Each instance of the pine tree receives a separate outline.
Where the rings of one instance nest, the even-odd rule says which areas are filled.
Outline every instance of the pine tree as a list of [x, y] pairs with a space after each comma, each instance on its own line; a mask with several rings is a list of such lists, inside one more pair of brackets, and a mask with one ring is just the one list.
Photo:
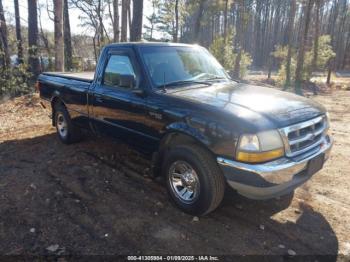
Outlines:
[[159, 21], [157, 14], [158, 10], [160, 7], [160, 0], [153, 0], [151, 1], [152, 5], [152, 14], [148, 16], [146, 16], [147, 23], [144, 25], [144, 29], [146, 30], [144, 34], [144, 38], [151, 41], [154, 39], [154, 32], [156, 29], [157, 25]]
[[71, 31], [70, 24], [69, 11], [68, 0], [64, 0], [64, 31], [64, 51], [65, 69], [68, 71], [72, 70], [73, 66], [73, 60], [72, 62], [73, 55], [72, 50]]
[[16, 27], [16, 32], [17, 48], [18, 63], [23, 63], [23, 48], [21, 30], [20, 16], [19, 5], [18, 0], [14, 0], [15, 15]]
[[39, 74], [40, 72], [40, 66], [38, 56], [38, 35], [37, 4], [37, 0], [28, 0], [28, 60], [29, 68], [33, 75], [33, 79], [34, 81]]
[[288, 51], [286, 65], [286, 79], [284, 89], [286, 89], [290, 86], [291, 80], [291, 65], [293, 42], [293, 38], [292, 40], [294, 29], [294, 22], [296, 10], [296, 0], [291, 0], [290, 5], [290, 9], [288, 23], [287, 39], [288, 47]]
[[299, 47], [297, 61], [297, 65], [295, 75], [295, 92], [298, 94], [302, 94], [301, 83], [302, 85], [302, 77], [304, 62], [305, 51], [307, 43], [307, 37], [309, 29], [311, 10], [313, 6], [314, 0], [308, 0], [304, 6], [303, 8], [305, 16], [305, 20], [303, 28], [302, 37], [300, 37]]
[[3, 60], [3, 63], [4, 67], [9, 67], [10, 65], [10, 59], [8, 41], [8, 35], [6, 22], [4, 12], [2, 1], [3, 0], [0, 0], [0, 47], [1, 47], [0, 51], [3, 51], [3, 59], [1, 59], [1, 53], [0, 56], [0, 60]]
[[143, 0], [133, 0], [133, 15], [131, 28], [130, 35], [130, 40], [133, 41], [140, 41], [141, 39], [142, 31], [143, 11]]
[[63, 25], [63, 1], [61, 0], [54, 0], [54, 25], [55, 45], [55, 70], [63, 72], [64, 70], [64, 46]]

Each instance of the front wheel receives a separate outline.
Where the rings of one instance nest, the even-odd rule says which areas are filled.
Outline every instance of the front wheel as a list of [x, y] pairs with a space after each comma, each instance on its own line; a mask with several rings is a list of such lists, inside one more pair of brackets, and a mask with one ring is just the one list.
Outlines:
[[218, 207], [223, 198], [225, 189], [225, 180], [223, 175], [216, 163], [213, 157], [208, 151], [201, 147], [196, 145], [181, 145], [170, 149], [165, 158], [163, 165], [162, 172], [166, 179], [167, 189], [172, 199], [177, 206], [185, 212], [194, 215], [204, 215], [209, 213]]

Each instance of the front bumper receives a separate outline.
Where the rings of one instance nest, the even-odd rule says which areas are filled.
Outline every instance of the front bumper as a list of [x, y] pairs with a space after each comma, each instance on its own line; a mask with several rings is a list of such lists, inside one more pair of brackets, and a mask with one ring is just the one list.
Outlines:
[[313, 174], [308, 174], [307, 169], [309, 161], [324, 153], [325, 162], [328, 158], [334, 141], [328, 136], [323, 138], [321, 145], [311, 152], [292, 158], [285, 157], [269, 162], [261, 164], [248, 164], [226, 159], [221, 157], [217, 157], [217, 161], [224, 174], [229, 185], [236, 190], [242, 195], [252, 199], [268, 199], [287, 194], [293, 191], [294, 189], [310, 179]]

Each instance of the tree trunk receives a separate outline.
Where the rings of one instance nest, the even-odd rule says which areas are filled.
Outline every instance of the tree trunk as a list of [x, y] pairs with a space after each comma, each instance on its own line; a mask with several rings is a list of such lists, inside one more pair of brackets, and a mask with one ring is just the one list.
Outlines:
[[127, 13], [128, 23], [129, 33], [129, 37], [130, 39], [131, 31], [131, 23], [132, 25], [131, 16], [131, 0], [129, 0], [129, 4], [127, 6]]
[[303, 9], [304, 9], [305, 17], [305, 22], [302, 35], [300, 38], [299, 48], [297, 61], [297, 65], [295, 75], [295, 92], [298, 94], [302, 95], [302, 91], [301, 87], [302, 81], [302, 77], [304, 62], [305, 50], [307, 43], [307, 37], [309, 28], [310, 20], [310, 15], [313, 4], [313, 0], [308, 0]]
[[315, 24], [315, 36], [313, 52], [312, 67], [312, 71], [313, 71], [317, 70], [318, 54], [319, 43], [320, 27], [320, 10], [321, 0], [316, 0], [316, 8], [315, 13], [316, 11]]
[[243, 48], [239, 47], [237, 56], [236, 57], [234, 67], [233, 74], [233, 78], [236, 79], [240, 79], [240, 66], [242, 55], [242, 49]]
[[194, 30], [194, 40], [200, 43], [200, 35], [201, 21], [203, 16], [204, 6], [206, 0], [200, 0], [198, 11], [198, 14], [195, 21]]
[[122, 0], [122, 6], [121, 23], [121, 42], [126, 42], [127, 40], [127, 30], [128, 16], [127, 18], [128, 12], [128, 5], [130, 4], [129, 0]]
[[103, 45], [104, 45], [105, 40], [104, 33], [104, 27], [102, 13], [102, 0], [99, 0], [98, 3], [97, 14], [99, 22], [99, 40], [99, 54], [101, 50]]
[[119, 42], [120, 37], [119, 22], [119, 1], [117, 0], [113, 0], [113, 9], [114, 13], [113, 28], [114, 38], [114, 42]]
[[[332, 10], [329, 24], [328, 25], [328, 31], [331, 36], [331, 45], [333, 48], [334, 50], [335, 46], [335, 31], [336, 23], [338, 18], [339, 10], [339, 1], [333, 1]], [[328, 71], [327, 80], [326, 82], [329, 86], [331, 79], [331, 74], [334, 68], [335, 61], [333, 60], [335, 59], [331, 59], [328, 63]]]
[[327, 77], [326, 84], [329, 85], [330, 85], [331, 81], [331, 77], [333, 69], [334, 69], [335, 59], [336, 58], [331, 58], [329, 62], [328, 60], [328, 68]]
[[178, 8], [179, 0], [176, 0], [175, 3], [175, 30], [173, 38], [173, 42], [178, 42], [178, 38], [179, 24], [179, 12]]
[[51, 49], [49, 45], [49, 41], [47, 36], [44, 32], [43, 30], [42, 23], [41, 8], [38, 8], [39, 26], [41, 39], [42, 39], [44, 46], [47, 52], [48, 58], [48, 66], [47, 70], [45, 67], [45, 71], [46, 70], [52, 71], [53, 70], [52, 57], [51, 53]]
[[240, 63], [241, 53], [240, 42], [241, 20], [241, 16], [243, 15], [241, 11], [241, 4], [242, 3], [238, 2], [238, 7], [235, 28], [236, 33], [235, 36], [233, 45], [234, 47], [234, 52], [237, 54], [235, 60], [233, 71], [232, 75], [234, 79], [239, 79]]
[[58, 71], [63, 72], [64, 70], [64, 47], [63, 26], [63, 1], [61, 0], [54, 0], [54, 24], [55, 52], [55, 70]]
[[[272, 70], [275, 68], [275, 59], [273, 55], [271, 54], [274, 49], [275, 49], [276, 41], [280, 25], [280, 23], [278, 20], [282, 17], [280, 16], [281, 10], [281, 2], [278, 2], [276, 10], [274, 17], [272, 15], [271, 18], [271, 32], [273, 32], [273, 34], [270, 38], [272, 39], [269, 49], [268, 71], [268, 79], [271, 79]], [[274, 27], [274, 28], [272, 31], [272, 27]]]
[[267, 39], [268, 32], [268, 28], [270, 17], [270, 8], [269, 1], [266, 1], [264, 9], [263, 20], [262, 27], [261, 32], [262, 30], [261, 37], [261, 41], [259, 49], [260, 51], [261, 57], [260, 55], [261, 66], [265, 66], [266, 64], [267, 58], [266, 60], [267, 54], [267, 52], [266, 51], [268, 46], [266, 42], [267, 42], [268, 38]]
[[2, 42], [1, 45], [4, 53], [4, 57], [3, 61], [4, 67], [9, 67], [10, 65], [10, 59], [8, 43], [8, 38], [7, 27], [4, 12], [2, 1], [3, 0], [0, 0], [0, 41]]
[[332, 66], [333, 61], [330, 61], [330, 66], [328, 68], [327, 77], [326, 84], [329, 85], [330, 85], [331, 80]]
[[225, 0], [224, 16], [224, 30], [223, 34], [225, 42], [226, 42], [227, 36], [227, 27], [228, 23], [227, 20], [228, 16], [227, 18], [228, 14], [228, 1], [230, 0]]
[[40, 72], [40, 66], [38, 56], [38, 31], [37, 10], [37, 0], [28, 0], [28, 58], [29, 68], [33, 75], [32, 81], [36, 79]]
[[342, 64], [342, 68], [343, 70], [346, 66], [347, 65], [350, 52], [350, 34], [348, 34], [348, 35], [345, 46], [345, 50], [344, 54], [345, 54], [343, 58]]
[[290, 86], [291, 80], [291, 72], [290, 72], [292, 53], [293, 43], [293, 39], [294, 24], [296, 9], [296, 0], [291, 0], [289, 16], [288, 25], [287, 39], [288, 45], [288, 50], [286, 62], [286, 79], [284, 87], [284, 91], [285, 90]]
[[254, 64], [258, 66], [261, 66], [261, 51], [259, 47], [260, 47], [261, 43], [261, 21], [262, 5], [262, 1], [257, 1], [256, 6], [255, 26], [255, 43], [254, 50], [255, 48], [254, 57]]
[[271, 55], [269, 56], [268, 65], [268, 75], [267, 77], [270, 81], [271, 77], [273, 64], [273, 56]]
[[16, 30], [17, 48], [18, 63], [23, 63], [23, 49], [22, 40], [21, 29], [20, 18], [19, 5], [18, 0], [14, 0], [15, 16], [16, 26]]
[[142, 32], [143, 4], [143, 0], [133, 0], [133, 17], [132, 21], [131, 30], [130, 40], [133, 41], [139, 41], [141, 40]]
[[65, 63], [65, 67], [66, 71], [71, 71], [73, 68], [73, 63], [72, 59], [73, 57], [72, 50], [71, 33], [70, 22], [69, 13], [68, 0], [64, 0], [64, 49]]
[[237, 54], [235, 61], [233, 73], [233, 77], [236, 79], [240, 79], [240, 65], [242, 56], [243, 46], [244, 33], [246, 25], [244, 24], [247, 23], [243, 20], [245, 20], [245, 0], [239, 0], [238, 5], [238, 20], [236, 26], [236, 32], [237, 30], [235, 45], [235, 50]]
[[343, 50], [344, 48], [344, 42], [347, 31], [349, 32], [350, 25], [345, 26], [346, 22], [346, 20], [348, 20], [349, 15], [348, 0], [343, 0], [341, 1], [340, 2], [340, 10], [339, 17], [338, 30], [336, 30], [335, 39], [334, 50], [336, 54], [336, 57], [334, 63], [334, 70], [336, 70], [340, 69], [341, 61], [341, 60], [344, 56]]
[[98, 60], [97, 48], [96, 43], [96, 36], [97, 38], [96, 33], [93, 38], [93, 42], [94, 56], [96, 64], [97, 64]]

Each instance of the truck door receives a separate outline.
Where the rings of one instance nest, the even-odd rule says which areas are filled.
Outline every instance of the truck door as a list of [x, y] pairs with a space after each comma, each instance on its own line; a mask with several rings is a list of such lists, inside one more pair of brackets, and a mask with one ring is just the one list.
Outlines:
[[120, 75], [134, 75], [138, 84], [140, 81], [140, 71], [133, 53], [131, 49], [124, 49], [121, 51], [113, 51], [108, 54], [103, 72], [100, 77], [100, 81], [94, 86], [92, 103], [93, 107], [91, 118], [100, 132], [120, 138], [130, 138], [131, 140], [148, 137], [143, 131], [145, 127], [145, 115], [146, 99], [140, 95], [136, 94], [129, 88], [122, 87], [118, 85]]

